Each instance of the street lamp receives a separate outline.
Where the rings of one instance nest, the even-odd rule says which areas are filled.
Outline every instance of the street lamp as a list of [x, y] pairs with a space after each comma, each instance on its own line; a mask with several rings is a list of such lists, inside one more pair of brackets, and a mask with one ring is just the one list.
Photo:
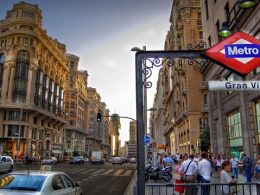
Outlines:
[[[237, 29], [238, 30], [239, 30], [238, 23], [237, 15], [241, 9], [247, 9], [252, 7], [256, 5], [256, 1], [254, 0], [237, 0], [237, 1], [228, 14], [227, 19], [227, 21], [224, 21], [222, 24], [222, 26], [218, 34], [220, 37], [225, 38], [231, 35], [232, 33], [229, 27], [231, 20], [230, 22], [231, 13], [234, 12], [234, 22]], [[239, 10], [236, 10], [236, 7], [239, 3]]]
[[249, 8], [255, 6], [256, 2], [256, 0], [239, 0], [239, 6], [242, 8]]
[[221, 29], [218, 33], [218, 34], [220, 37], [225, 38], [231, 35], [232, 33], [228, 25], [228, 22], [226, 21], [222, 23], [222, 28]]

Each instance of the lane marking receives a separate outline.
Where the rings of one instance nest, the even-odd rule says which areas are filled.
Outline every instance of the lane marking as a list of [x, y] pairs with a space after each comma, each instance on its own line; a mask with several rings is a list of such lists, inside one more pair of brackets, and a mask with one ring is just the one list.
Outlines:
[[130, 176], [133, 171], [132, 170], [128, 170], [122, 175], [126, 176]]
[[114, 171], [114, 169], [110, 169], [102, 173], [102, 175], [107, 175]]
[[124, 170], [123, 169], [119, 169], [112, 175], [116, 176], [120, 175]]
[[98, 174], [106, 170], [107, 169], [100, 169], [94, 172], [93, 171], [93, 175]]

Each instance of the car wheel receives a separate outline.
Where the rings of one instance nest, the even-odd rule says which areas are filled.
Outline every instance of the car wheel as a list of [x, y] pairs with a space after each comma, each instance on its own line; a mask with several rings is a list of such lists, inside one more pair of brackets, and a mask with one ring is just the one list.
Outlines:
[[8, 172], [12, 172], [13, 170], [13, 166], [11, 166], [9, 170], [8, 171]]

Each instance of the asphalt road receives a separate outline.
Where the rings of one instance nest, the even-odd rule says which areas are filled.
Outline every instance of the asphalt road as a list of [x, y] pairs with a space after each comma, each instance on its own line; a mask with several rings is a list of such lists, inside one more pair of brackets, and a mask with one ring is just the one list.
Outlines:
[[[64, 163], [60, 164], [54, 165], [53, 170], [58, 171], [64, 172], [70, 176], [74, 182], [78, 182], [82, 189], [83, 194], [90, 195], [97, 195], [101, 194], [112, 195], [123, 195], [134, 173], [136, 166], [132, 164], [114, 165], [107, 163], [103, 165], [92, 165], [88, 163], [83, 165], [72, 165]], [[39, 164], [28, 165], [20, 164], [16, 164], [14, 170], [39, 170], [41, 165]], [[1, 176], [7, 173], [0, 173], [0, 177]]]

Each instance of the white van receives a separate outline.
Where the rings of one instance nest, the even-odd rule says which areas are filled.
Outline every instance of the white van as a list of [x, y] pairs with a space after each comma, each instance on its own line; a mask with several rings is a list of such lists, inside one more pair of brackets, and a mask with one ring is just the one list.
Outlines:
[[93, 151], [91, 155], [91, 164], [98, 164], [96, 163], [103, 164], [104, 163], [103, 154], [103, 152], [101, 151]]

